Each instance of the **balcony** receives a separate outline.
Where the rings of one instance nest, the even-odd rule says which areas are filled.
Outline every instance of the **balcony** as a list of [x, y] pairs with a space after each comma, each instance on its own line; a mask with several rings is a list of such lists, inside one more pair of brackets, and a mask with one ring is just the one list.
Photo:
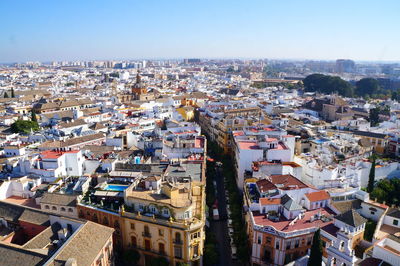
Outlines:
[[144, 232], [143, 231], [142, 236], [145, 237], [151, 238], [151, 233], [149, 232]]

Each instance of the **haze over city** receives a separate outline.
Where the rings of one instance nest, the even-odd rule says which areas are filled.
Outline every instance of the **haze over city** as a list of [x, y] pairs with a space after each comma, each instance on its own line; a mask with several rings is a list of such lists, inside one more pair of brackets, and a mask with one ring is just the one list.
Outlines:
[[10, 62], [66, 60], [158, 59], [195, 57], [204, 58], [253, 58], [330, 60], [340, 58], [350, 58], [354, 60], [381, 61], [400, 61], [400, 37], [398, 33], [400, 2], [395, 0], [389, 1], [319, 1], [315, 0], [305, 1], [122, 1], [12, 1], [6, 0], [0, 2], [1, 15], [0, 20], [2, 27], [0, 38], [0, 62]]

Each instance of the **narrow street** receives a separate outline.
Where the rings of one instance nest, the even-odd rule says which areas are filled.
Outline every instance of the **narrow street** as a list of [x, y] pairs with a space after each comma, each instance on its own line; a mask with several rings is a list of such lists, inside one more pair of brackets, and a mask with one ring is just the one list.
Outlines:
[[213, 231], [217, 239], [217, 243], [219, 256], [219, 266], [224, 266], [228, 265], [229, 266], [233, 265], [231, 257], [231, 251], [228, 232], [227, 222], [228, 214], [227, 216], [226, 201], [224, 181], [220, 168], [216, 168], [216, 180], [217, 186], [216, 188], [217, 192], [218, 208], [220, 220], [218, 221], [211, 221], [210, 224], [212, 233]]

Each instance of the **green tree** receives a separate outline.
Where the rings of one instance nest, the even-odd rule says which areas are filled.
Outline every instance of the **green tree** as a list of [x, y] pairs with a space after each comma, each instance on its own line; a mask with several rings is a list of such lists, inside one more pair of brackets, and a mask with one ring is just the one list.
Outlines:
[[128, 250], [124, 251], [123, 256], [123, 260], [126, 265], [138, 265], [138, 263], [140, 259], [140, 254], [137, 250], [131, 249], [132, 250]]
[[367, 223], [366, 223], [364, 235], [364, 239], [371, 242], [376, 229], [377, 223], [370, 219], [368, 219]]
[[376, 160], [376, 156], [374, 155], [372, 155], [370, 159], [371, 159], [371, 167], [369, 175], [368, 185], [367, 188], [367, 192], [370, 193], [372, 192], [374, 188], [375, 178], [375, 172]]
[[23, 133], [28, 134], [32, 131], [30, 130], [37, 131], [39, 130], [39, 126], [37, 122], [33, 121], [18, 120], [12, 124], [11, 127], [12, 132], [17, 133]]
[[347, 97], [352, 97], [354, 93], [352, 85], [348, 82], [336, 76], [331, 76], [320, 74], [313, 74], [306, 77], [303, 81], [304, 87], [306, 92], [318, 92], [328, 94], [333, 93], [337, 93], [342, 96]]
[[322, 265], [322, 242], [320, 238], [320, 229], [319, 229], [314, 233], [310, 256], [308, 262], [308, 266], [313, 266]]
[[9, 96], [7, 92], [4, 93], [4, 98], [9, 98]]
[[373, 108], [369, 110], [369, 119], [372, 127], [377, 126], [379, 123], [379, 117], [380, 109], [378, 108]]
[[31, 112], [31, 121], [36, 122], [37, 122], [36, 112], [32, 109]]
[[170, 265], [168, 260], [164, 257], [153, 257], [150, 261], [150, 266], [168, 266]]
[[386, 204], [391, 205], [393, 204], [397, 206], [400, 206], [400, 178], [396, 177], [394, 178], [386, 178], [381, 180], [376, 183], [374, 188], [371, 194], [370, 193], [370, 198], [375, 199], [379, 202], [386, 202]]
[[218, 264], [218, 254], [216, 250], [216, 246], [213, 244], [206, 244], [204, 248], [204, 264], [207, 265], [214, 265]]
[[11, 97], [14, 98], [15, 96], [14, 90], [15, 89], [11, 88]]
[[364, 78], [356, 82], [356, 95], [363, 97], [368, 94], [369, 95], [376, 95], [379, 93], [380, 89], [380, 88], [379, 84], [377, 80], [373, 78]]

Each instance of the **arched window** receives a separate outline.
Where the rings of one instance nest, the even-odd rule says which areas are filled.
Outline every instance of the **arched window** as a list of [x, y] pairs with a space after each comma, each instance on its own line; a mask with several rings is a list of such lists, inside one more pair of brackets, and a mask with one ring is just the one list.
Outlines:
[[132, 247], [136, 247], [137, 245], [137, 240], [135, 236], [131, 236], [131, 245]]
[[54, 206], [53, 205], [52, 210], [57, 211], [57, 208]]
[[61, 207], [61, 211], [65, 212], [67, 210], [63, 207]]
[[45, 205], [45, 209], [50, 209], [49, 205]]
[[79, 217], [82, 218], [84, 217], [84, 213], [81, 209], [79, 212]]
[[94, 214], [93, 217], [93, 222], [98, 222], [98, 218], [96, 214]]
[[107, 217], [104, 217], [103, 220], [103, 225], [107, 225], [108, 226], [109, 225]]
[[73, 212], [73, 209], [72, 208], [68, 208], [68, 212]]
[[161, 243], [157, 244], [159, 245], [159, 253], [163, 255], [164, 253], [165, 255], [165, 247], [164, 243], [159, 242]]

